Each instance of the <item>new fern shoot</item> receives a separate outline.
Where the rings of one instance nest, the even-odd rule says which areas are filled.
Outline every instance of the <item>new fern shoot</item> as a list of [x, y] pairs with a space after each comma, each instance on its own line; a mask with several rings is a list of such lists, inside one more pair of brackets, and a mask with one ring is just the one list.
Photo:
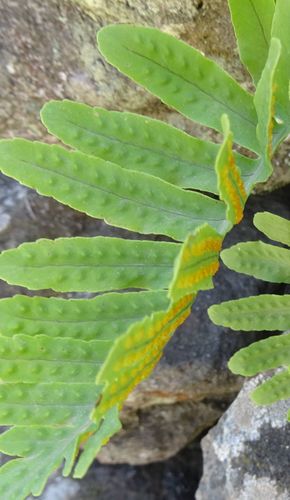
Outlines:
[[[218, 65], [190, 46], [156, 29], [127, 25], [106, 26], [98, 34], [98, 46], [105, 59], [168, 105], [192, 120], [223, 133], [224, 139], [220, 145], [193, 137], [160, 121], [127, 112], [120, 113], [69, 101], [52, 101], [43, 106], [41, 118], [48, 131], [63, 143], [65, 147], [28, 141], [20, 138], [0, 141], [0, 171], [41, 193], [95, 218], [102, 218], [109, 224], [143, 234], [146, 238], [139, 241], [105, 237], [83, 238], [64, 238], [26, 243], [0, 254], [0, 278], [11, 284], [21, 285], [33, 290], [49, 289], [59, 292], [107, 292], [90, 299], [72, 299], [17, 296], [0, 300], [0, 352], [0, 425], [10, 428], [0, 436], [0, 451], [14, 458], [0, 468], [0, 496], [8, 500], [20, 500], [30, 495], [40, 495], [51, 473], [60, 466], [64, 474], [79, 478], [85, 474], [100, 448], [120, 428], [119, 413], [129, 392], [152, 371], [174, 331], [189, 316], [197, 291], [212, 288], [224, 235], [242, 218], [244, 205], [255, 183], [267, 180], [272, 171], [271, 156], [290, 131], [289, 95], [290, 63], [290, 0], [255, 0], [251, 1], [228, 0], [242, 61], [249, 71], [256, 86], [255, 94], [249, 93]], [[159, 234], [171, 238], [172, 242], [146, 241], [147, 234]], [[236, 152], [234, 144], [242, 146], [251, 153], [242, 155]]]

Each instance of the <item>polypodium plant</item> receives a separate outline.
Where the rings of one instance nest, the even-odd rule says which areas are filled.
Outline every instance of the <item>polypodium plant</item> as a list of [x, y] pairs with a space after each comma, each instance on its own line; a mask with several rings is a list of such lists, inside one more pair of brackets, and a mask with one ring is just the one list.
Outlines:
[[[290, 398], [290, 333], [276, 335], [256, 342], [234, 354], [229, 363], [230, 369], [235, 373], [247, 376], [252, 376], [265, 371], [284, 367], [284, 369], [268, 379], [252, 392], [253, 401], [261, 405], [270, 404], [280, 400]], [[265, 331], [290, 330], [290, 295], [263, 294], [225, 302], [210, 307], [208, 312], [213, 322], [236, 330], [253, 331]], [[241, 273], [252, 275], [257, 278], [275, 283], [285, 283], [290, 284], [290, 248], [285, 248], [260, 241], [251, 241], [238, 244], [221, 252], [222, 259], [229, 268]], [[254, 220], [255, 226], [273, 240], [284, 244], [290, 247], [290, 221], [276, 215], [266, 212], [256, 213]], [[290, 420], [290, 410], [287, 418]]]
[[[212, 287], [212, 277], [218, 269], [218, 258], [224, 235], [242, 218], [245, 201], [255, 183], [266, 180], [272, 172], [271, 157], [278, 144], [289, 134], [289, 22], [290, 0], [263, 0], [249, 1], [229, 0], [242, 60], [252, 75], [257, 88], [254, 96], [245, 90], [214, 62], [184, 43], [155, 29], [123, 25], [108, 26], [98, 33], [99, 48], [108, 61], [169, 105], [191, 119], [225, 134], [221, 146], [191, 136], [162, 122], [134, 114], [109, 111], [67, 101], [51, 102], [45, 105], [41, 113], [43, 123], [66, 147], [17, 139], [0, 141], [0, 171], [43, 194], [97, 218], [104, 218], [107, 223], [144, 234], [159, 234], [172, 238], [172, 242], [97, 237], [91, 238], [64, 238], [26, 243], [0, 254], [0, 277], [11, 284], [18, 284], [34, 290], [49, 288], [57, 292], [82, 292], [103, 293], [92, 299], [72, 299], [17, 296], [1, 300], [0, 425], [11, 426], [0, 438], [0, 449], [9, 456], [19, 456], [0, 468], [0, 494], [9, 500], [40, 494], [51, 472], [64, 463], [63, 474], [82, 478], [100, 448], [120, 427], [118, 414], [127, 395], [154, 368], [174, 330], [187, 318], [197, 291]], [[234, 152], [232, 147], [233, 137], [235, 142], [253, 153], [254, 158]]]

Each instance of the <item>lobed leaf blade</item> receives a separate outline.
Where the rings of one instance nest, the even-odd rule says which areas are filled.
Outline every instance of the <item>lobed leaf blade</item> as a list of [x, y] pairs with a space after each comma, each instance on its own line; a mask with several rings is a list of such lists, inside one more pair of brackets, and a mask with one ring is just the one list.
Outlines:
[[260, 241], [240, 243], [228, 249], [221, 251], [221, 257], [226, 266], [233, 270], [244, 274], [251, 275], [259, 279], [276, 283], [290, 283], [290, 251], [286, 249], [264, 243]]
[[286, 370], [281, 373], [276, 374], [256, 388], [251, 394], [251, 398], [256, 404], [261, 405], [267, 405], [272, 404], [278, 401], [290, 398], [290, 374], [288, 370]]
[[155, 289], [167, 288], [171, 278], [174, 260], [180, 249], [180, 245], [173, 243], [123, 239], [97, 236], [91, 237], [59, 238], [55, 240], [41, 239], [35, 242], [22, 244], [16, 248], [3, 251], [0, 255], [0, 277], [11, 284], [17, 284], [36, 290], [49, 288], [59, 292], [96, 292], [120, 289], [134, 288]]
[[165, 311], [156, 312], [142, 321], [131, 326], [126, 333], [117, 340], [97, 376], [96, 384], [104, 387], [100, 403], [96, 405], [93, 418], [99, 420], [102, 414], [107, 411], [112, 407], [116, 405], [120, 408], [124, 402], [127, 396], [133, 389], [137, 385], [146, 377], [150, 374], [161, 356], [165, 346], [178, 326], [183, 323], [190, 313], [191, 306], [194, 299], [194, 295], [189, 295], [174, 303]]
[[227, 219], [231, 225], [237, 224], [242, 220], [245, 203], [246, 203], [247, 195], [246, 189], [241, 177], [239, 168], [236, 165], [232, 149], [233, 141], [233, 136], [231, 132], [228, 118], [225, 114], [222, 118], [222, 122], [224, 133], [224, 140], [217, 156], [215, 167], [217, 173], [218, 185], [218, 190], [220, 194], [220, 199], [224, 201], [226, 205], [226, 215]]
[[149, 315], [155, 311], [167, 309], [169, 303], [165, 291], [151, 291], [147, 292], [132, 292], [124, 294], [114, 293], [108, 293], [104, 295], [100, 295], [92, 299], [70, 299], [38, 297], [30, 297], [18, 295], [0, 300], [0, 330], [1, 336], [11, 337], [24, 333], [31, 336], [46, 334], [51, 338], [58, 337], [72, 339], [79, 339], [87, 341], [96, 340], [103, 340], [112, 341], [127, 330], [130, 325], [141, 320], [144, 316]]
[[290, 295], [279, 296], [279, 295], [264, 294], [257, 296], [253, 296], [224, 302], [211, 306], [208, 310], [209, 317], [214, 323], [238, 331], [266, 331], [264, 330], [275, 331], [279, 330], [284, 331], [290, 329]]
[[175, 263], [175, 269], [173, 279], [170, 285], [169, 291], [169, 295], [172, 301], [175, 302], [185, 296], [201, 290], [206, 290], [213, 287], [212, 277], [217, 271], [219, 267], [219, 254], [222, 245], [223, 237], [216, 232], [208, 225], [203, 225], [193, 234], [189, 234]]
[[231, 357], [228, 366], [233, 373], [248, 376], [253, 376], [264, 371], [274, 369], [282, 366], [286, 366], [290, 365], [290, 334], [281, 335], [281, 333], [280, 335], [267, 338], [254, 343], [247, 347], [241, 349]]
[[[41, 112], [42, 121], [50, 133], [56, 136], [64, 143], [82, 152], [117, 164], [127, 169], [143, 172], [160, 178], [179, 187], [199, 189], [217, 194], [216, 175], [214, 168], [215, 159], [218, 151], [218, 145], [211, 142], [202, 140], [191, 136], [180, 130], [158, 120], [132, 113], [111, 111], [102, 108], [86, 106], [85, 104], [64, 100], [62, 101], [51, 101], [45, 104]], [[256, 162], [236, 153], [236, 159], [246, 176], [252, 173]]]
[[[98, 43], [100, 51], [107, 61], [162, 100], [166, 104], [177, 110], [189, 118], [202, 124], [221, 131], [220, 122], [220, 116], [226, 112], [229, 116], [236, 141], [252, 150], [257, 151], [258, 147], [255, 137], [256, 115], [251, 96], [244, 90], [225, 72], [214, 62], [206, 58], [198, 51], [169, 35], [152, 28], [138, 27], [127, 25], [110, 25], [98, 31]], [[205, 109], [209, 109], [211, 113], [205, 113]]]
[[229, 0], [229, 4], [232, 21], [237, 39], [240, 57], [243, 63], [249, 71], [255, 83], [259, 81], [267, 59], [270, 43], [272, 22], [275, 9], [275, 5], [274, 0], [242, 0]]
[[109, 224], [144, 233], [164, 234], [178, 240], [183, 240], [187, 233], [206, 221], [218, 230], [222, 230], [224, 223], [224, 208], [222, 203], [202, 194], [183, 190], [157, 178], [140, 172], [126, 170], [115, 164], [77, 152], [71, 152], [59, 146], [27, 141], [22, 139], [0, 140], [0, 170], [7, 175], [36, 190], [41, 194], [53, 197], [64, 204], [95, 217], [104, 219]]
[[[260, 145], [261, 157], [260, 165], [253, 179], [253, 183], [266, 181], [274, 169], [271, 164], [271, 159], [275, 148], [280, 139], [280, 131], [274, 128], [275, 123], [274, 119], [275, 113], [275, 90], [276, 92], [275, 75], [281, 53], [281, 42], [277, 39], [272, 39], [266, 64], [258, 83], [254, 99], [256, 109], [258, 118], [257, 133], [257, 137]], [[274, 133], [279, 134], [276, 139]]]
[[284, 218], [274, 214], [267, 212], [260, 212], [255, 215], [253, 221], [255, 226], [259, 231], [263, 232], [266, 236], [274, 241], [277, 241], [290, 247], [290, 221]]
[[289, 92], [290, 70], [289, 62], [290, 60], [290, 35], [289, 31], [290, 15], [290, 0], [276, 0], [275, 14], [274, 15], [272, 29], [272, 36], [278, 38], [280, 41], [282, 46], [281, 57], [277, 69], [275, 78], [276, 88], [276, 106], [277, 114], [284, 123], [287, 130], [286, 135], [289, 134], [290, 128], [290, 107]]

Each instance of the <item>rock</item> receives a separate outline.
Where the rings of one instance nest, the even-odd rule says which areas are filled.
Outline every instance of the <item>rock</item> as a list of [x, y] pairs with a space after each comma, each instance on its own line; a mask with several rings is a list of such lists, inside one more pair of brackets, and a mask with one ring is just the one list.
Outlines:
[[[39, 111], [47, 100], [67, 98], [119, 110], [127, 109], [164, 120], [189, 132], [216, 140], [218, 134], [195, 124], [163, 105], [160, 101], [119, 73], [105, 62], [96, 48], [96, 33], [101, 27], [110, 23], [125, 22], [154, 26], [170, 33], [194, 46], [218, 62], [246, 87], [251, 88], [249, 76], [239, 62], [236, 45], [226, 0], [186, 0], [182, 3], [178, 0], [118, 0], [111, 2], [104, 0], [53, 0], [45, 2], [38, 0], [28, 0], [24, 2], [1, 0], [0, 11], [0, 136], [10, 137], [15, 135], [53, 141], [39, 121]], [[259, 189], [273, 189], [289, 182], [289, 170], [287, 166], [289, 159], [289, 144], [278, 153], [276, 160], [276, 174], [268, 185]]]
[[202, 441], [204, 464], [203, 476], [196, 495], [196, 500], [288, 500], [290, 496], [290, 482], [289, 478], [290, 456], [290, 427], [286, 419], [289, 402], [281, 402], [268, 407], [260, 407], [254, 406], [249, 397], [249, 393], [262, 381], [268, 377], [263, 375], [246, 382], [237, 398], [221, 419], [216, 427], [212, 429]]

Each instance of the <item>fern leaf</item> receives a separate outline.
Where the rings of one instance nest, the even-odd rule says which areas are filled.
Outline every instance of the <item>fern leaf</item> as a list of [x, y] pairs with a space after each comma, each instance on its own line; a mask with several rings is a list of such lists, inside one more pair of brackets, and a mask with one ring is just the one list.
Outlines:
[[[77, 383], [75, 378], [73, 383], [39, 383], [35, 384], [31, 383], [1, 383], [0, 390], [0, 419], [1, 425], [19, 425], [54, 426], [71, 425], [80, 418], [85, 415], [88, 417], [92, 408], [92, 400], [94, 400], [94, 405], [100, 394], [100, 387], [96, 387], [93, 376], [91, 383]], [[24, 379], [26, 375], [22, 372]]]
[[189, 118], [215, 129], [221, 131], [220, 120], [221, 115], [225, 113], [229, 115], [236, 141], [252, 150], [257, 151], [258, 147], [255, 137], [256, 115], [251, 96], [244, 90], [225, 72], [215, 63], [205, 57], [197, 50], [167, 34], [161, 32], [156, 29], [126, 25], [110, 25], [98, 31], [98, 42], [101, 53], [112, 64], [125, 74], [157, 96], [165, 103], [174, 108]]
[[272, 39], [268, 58], [260, 80], [257, 86], [256, 95], [255, 93], [254, 101], [258, 116], [257, 135], [261, 151], [261, 161], [260, 166], [257, 170], [254, 182], [259, 182], [267, 180], [273, 170], [271, 162], [273, 151], [277, 144], [277, 140], [273, 134], [274, 130], [275, 100], [275, 73], [279, 60], [281, 52], [281, 42], [277, 39]]
[[224, 222], [224, 207], [222, 203], [202, 194], [183, 190], [157, 178], [140, 172], [126, 170], [115, 164], [77, 152], [70, 152], [65, 149], [55, 145], [51, 146], [21, 139], [0, 141], [0, 168], [2, 172], [37, 190], [41, 194], [51, 196], [63, 203], [94, 217], [103, 218], [109, 224], [144, 233], [164, 234], [178, 240], [184, 240], [188, 232], [193, 230], [206, 221], [218, 230], [222, 230]]
[[211, 306], [208, 310], [209, 318], [216, 324], [224, 326], [239, 331], [266, 331], [264, 330], [274, 331], [279, 330], [284, 331], [290, 329], [290, 295], [279, 296], [275, 295], [266, 294], [264, 295], [247, 297], [241, 299], [224, 302], [220, 304]]
[[167, 311], [161, 311], [152, 314], [150, 318], [146, 318], [142, 321], [130, 327], [126, 333], [117, 339], [97, 376], [96, 384], [104, 387], [100, 403], [96, 407], [94, 414], [94, 418], [98, 421], [102, 415], [112, 407], [116, 405], [120, 407], [134, 387], [150, 374], [162, 355], [165, 346], [178, 326], [183, 323], [190, 313], [191, 307], [194, 297], [192, 294], [183, 298], [169, 307]]
[[[64, 143], [84, 153], [116, 163], [126, 169], [140, 171], [160, 178], [172, 184], [186, 188], [192, 188], [217, 193], [216, 176], [214, 168], [215, 159], [218, 151], [218, 145], [191, 136], [178, 129], [160, 121], [133, 113], [110, 111], [100, 108], [93, 108], [84, 104], [65, 100], [63, 101], [51, 101], [45, 104], [41, 112], [42, 121], [50, 133], [56, 136]], [[246, 176], [255, 169], [255, 161], [236, 153], [236, 160]]]
[[124, 294], [114, 293], [109, 293], [90, 299], [74, 299], [70, 300], [58, 298], [30, 297], [18, 295], [0, 300], [0, 331], [2, 336], [12, 337], [24, 333], [31, 336], [45, 334], [51, 337], [74, 338], [87, 341], [94, 340], [113, 340], [126, 331], [130, 325], [141, 320], [145, 315], [150, 315], [155, 311], [168, 309], [168, 300], [165, 292], [155, 291], [147, 292], [133, 292]]
[[96, 237], [88, 238], [77, 237], [75, 238], [61, 238], [54, 240], [42, 239], [32, 243], [25, 243], [14, 249], [6, 250], [0, 254], [0, 277], [9, 283], [21, 285], [35, 290], [48, 288], [58, 291], [92, 292], [131, 288], [159, 289], [167, 288], [172, 276], [173, 264], [182, 246], [174, 243], [127, 240], [119, 238]]
[[217, 272], [219, 265], [218, 259], [222, 244], [223, 238], [208, 225], [205, 225], [200, 228], [192, 235], [188, 235], [176, 262], [174, 276], [170, 286], [169, 295], [174, 302], [185, 296], [200, 290], [206, 290], [213, 287], [212, 277]]
[[222, 251], [221, 256], [224, 263], [232, 270], [256, 277], [256, 278], [267, 281], [277, 283], [290, 283], [290, 250], [263, 243], [264, 242], [258, 241], [254, 242], [250, 242], [240, 243], [228, 249]]
[[277, 88], [275, 93], [276, 97], [276, 107], [278, 116], [283, 120], [287, 130], [286, 136], [290, 131], [290, 105], [289, 94], [290, 68], [289, 59], [290, 61], [290, 32], [289, 28], [290, 20], [290, 0], [276, 0], [276, 4], [272, 30], [272, 36], [277, 38], [281, 41], [282, 47], [281, 57], [278, 66], [275, 80]]
[[259, 405], [267, 405], [272, 404], [278, 401], [290, 398], [290, 374], [288, 370], [286, 370], [281, 373], [279, 373], [273, 376], [258, 387], [251, 393], [251, 397], [254, 402]]
[[[17, 455], [21, 458], [11, 460], [0, 468], [0, 496], [8, 500], [21, 500], [32, 494], [36, 496], [41, 494], [49, 475], [65, 462], [63, 474], [68, 475], [71, 470], [78, 452], [81, 436], [86, 439], [86, 434], [95, 432], [90, 439], [90, 453], [94, 447], [97, 452], [99, 445], [119, 429], [120, 426], [115, 407], [106, 414], [99, 428], [91, 423], [87, 415], [81, 417], [72, 424], [54, 427], [40, 426], [16, 426], [0, 435], [0, 450], [9, 455]], [[84, 457], [80, 466], [83, 470], [90, 462], [90, 457], [85, 444]]]
[[117, 164], [127, 169], [144, 172], [163, 179], [172, 184], [186, 188], [194, 188], [216, 193], [216, 177], [213, 166], [218, 149], [218, 145], [192, 137], [178, 129], [160, 121], [133, 113], [109, 111], [101, 108], [93, 108], [84, 104], [64, 100], [66, 101], [51, 101], [44, 106], [41, 112], [42, 121], [49, 131], [64, 143], [82, 152]]
[[0, 377], [7, 382], [13, 382], [42, 383], [48, 380], [51, 382], [65, 382], [68, 384], [76, 380], [80, 383], [88, 383], [94, 380], [99, 370], [108, 354], [113, 342], [108, 340], [94, 340], [87, 342], [82, 340], [67, 338], [51, 338], [45, 335], [29, 336], [20, 334], [11, 338], [9, 337], [0, 336]]
[[224, 141], [219, 151], [216, 161], [216, 169], [218, 181], [218, 189], [220, 194], [220, 198], [225, 202], [227, 207], [226, 216], [228, 221], [233, 225], [239, 223], [243, 217], [244, 206], [247, 198], [245, 186], [241, 178], [240, 172], [236, 164], [232, 150], [232, 145], [233, 137], [230, 128], [228, 117], [225, 114], [222, 118], [224, 133]]
[[270, 43], [272, 22], [275, 8], [274, 0], [242, 0], [229, 0], [229, 5], [233, 24], [237, 38], [240, 56], [243, 63], [247, 68], [252, 76], [255, 83], [259, 81], [261, 75], [267, 59]]
[[286, 366], [290, 365], [290, 334], [281, 335], [280, 335], [267, 338], [254, 343], [247, 347], [242, 349], [233, 355], [229, 362], [229, 367], [233, 373], [240, 374], [246, 376], [252, 376], [264, 371], [274, 369], [282, 366]]
[[97, 432], [92, 435], [86, 442], [79, 459], [74, 470], [73, 476], [76, 478], [82, 478], [86, 473], [88, 469], [94, 460], [101, 447], [107, 443], [111, 436], [118, 432], [120, 430], [121, 426], [118, 416], [118, 412], [116, 407], [113, 407], [107, 412], [103, 418], [99, 428]]
[[290, 221], [284, 218], [268, 212], [261, 212], [254, 215], [254, 225], [269, 238], [273, 240], [284, 244], [290, 247]]

